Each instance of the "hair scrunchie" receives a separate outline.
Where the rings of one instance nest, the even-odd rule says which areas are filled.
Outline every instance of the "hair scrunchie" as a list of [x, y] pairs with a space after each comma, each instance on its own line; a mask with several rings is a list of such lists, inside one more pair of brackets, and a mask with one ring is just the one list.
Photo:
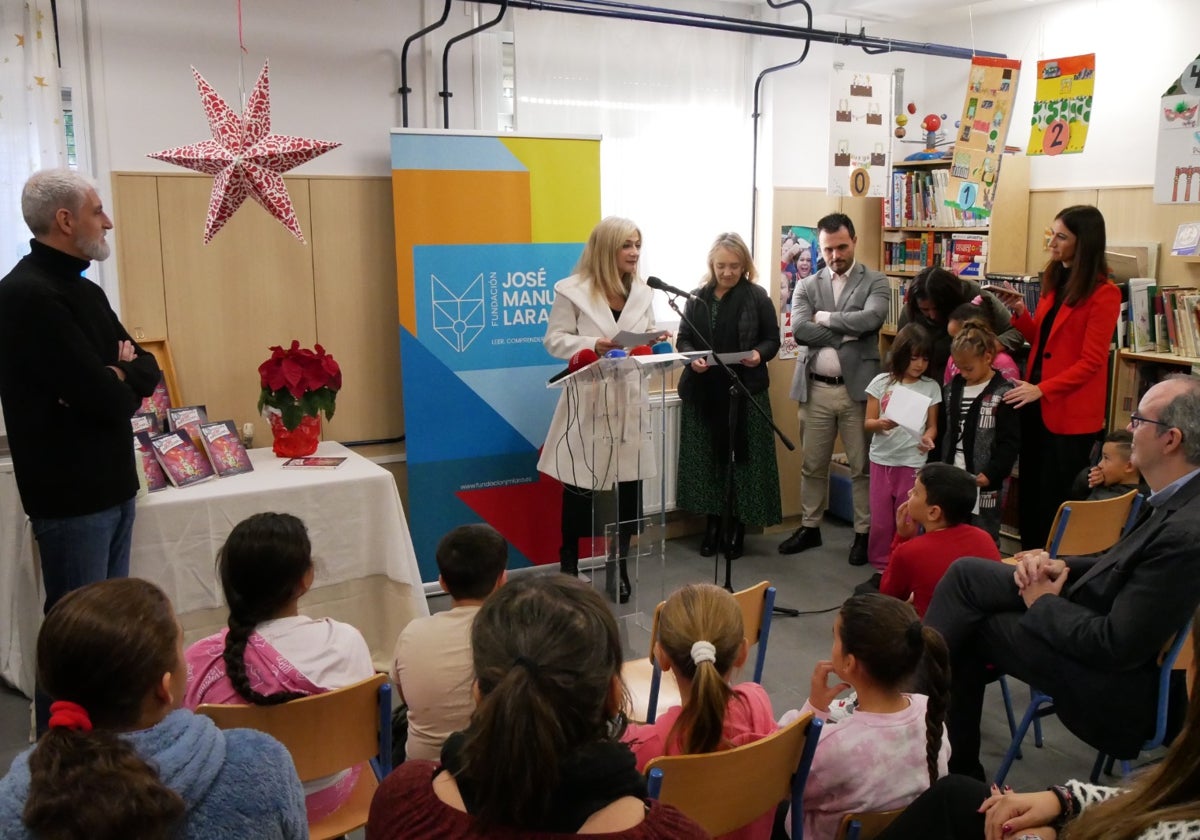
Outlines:
[[694, 643], [691, 648], [691, 657], [694, 664], [698, 666], [703, 662], [707, 662], [716, 663], [716, 647], [710, 642], [701, 640]]
[[92, 731], [93, 726], [87, 711], [79, 704], [69, 701], [56, 701], [50, 705], [49, 728], [63, 728], [88, 732]]
[[912, 621], [907, 629], [907, 639], [909, 644], [913, 646], [918, 646], [923, 645], [924, 641], [923, 632], [923, 623], [919, 620]]
[[979, 306], [983, 305], [983, 300], [982, 295], [976, 295], [970, 302], [972, 305]]
[[524, 667], [529, 674], [535, 679], [540, 676], [541, 670], [537, 662], [523, 655], [517, 655], [514, 660], [514, 666], [519, 666]]

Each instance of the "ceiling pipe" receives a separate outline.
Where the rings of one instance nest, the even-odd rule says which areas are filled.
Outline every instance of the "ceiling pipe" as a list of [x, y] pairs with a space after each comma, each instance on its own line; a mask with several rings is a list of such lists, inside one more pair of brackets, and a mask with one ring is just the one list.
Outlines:
[[488, 29], [499, 23], [506, 13], [509, 6], [509, 0], [497, 0], [500, 10], [494, 19], [466, 31], [448, 40], [444, 47], [442, 59], [443, 90], [438, 95], [443, 99], [443, 129], [449, 129], [449, 100], [452, 95], [449, 89], [448, 70], [448, 56], [453, 45], [463, 40]]
[[1001, 53], [937, 44], [869, 36], [862, 32], [855, 34], [743, 19], [703, 13], [681, 11], [608, 0], [473, 0], [481, 4], [504, 5], [510, 8], [538, 11], [551, 11], [589, 16], [684, 26], [768, 37], [820, 42], [861, 48], [869, 52], [901, 52], [969, 60], [975, 56], [1007, 57]]
[[[801, 54], [797, 59], [766, 68], [759, 73], [755, 81], [753, 95], [752, 128], [753, 145], [752, 160], [752, 195], [750, 225], [751, 256], [754, 256], [757, 239], [756, 225], [758, 192], [757, 183], [757, 175], [759, 152], [759, 134], [760, 98], [762, 83], [767, 75], [802, 64], [809, 52], [812, 41], [806, 41]], [[807, 0], [787, 0], [778, 6], [773, 0], [766, 0], [772, 8], [781, 8], [792, 5], [801, 4], [805, 7], [808, 19], [808, 29], [812, 27], [813, 17], [812, 7]]]
[[411, 44], [425, 35], [443, 26], [449, 17], [452, 0], [445, 0], [444, 8], [440, 19], [413, 34], [406, 39], [403, 45], [401, 55], [401, 86], [398, 91], [402, 98], [402, 127], [408, 128], [409, 124], [408, 103], [408, 96], [412, 91], [408, 84], [408, 54]]

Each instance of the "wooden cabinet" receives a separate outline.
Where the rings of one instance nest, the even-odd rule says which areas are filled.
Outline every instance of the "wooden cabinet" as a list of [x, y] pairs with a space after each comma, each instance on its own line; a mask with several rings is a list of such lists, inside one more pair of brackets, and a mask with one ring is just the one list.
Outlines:
[[1151, 386], [1171, 374], [1200, 372], [1200, 358], [1155, 352], [1134, 352], [1122, 349], [1113, 355], [1108, 424], [1110, 430], [1123, 429], [1128, 425], [1131, 413], [1135, 410], [1140, 399]]

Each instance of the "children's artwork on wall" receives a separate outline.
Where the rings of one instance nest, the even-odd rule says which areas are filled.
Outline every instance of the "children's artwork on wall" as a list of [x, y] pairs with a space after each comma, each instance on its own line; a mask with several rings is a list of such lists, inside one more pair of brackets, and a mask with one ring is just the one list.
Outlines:
[[1196, 115], [1200, 109], [1200, 55], [1196, 60], [1189, 64], [1161, 98], [1158, 113], [1158, 137], [1153, 198], [1156, 203], [1168, 204], [1183, 203], [1200, 203], [1200, 129]]
[[1020, 67], [1020, 60], [978, 57], [972, 60], [959, 130], [953, 152], [946, 204], [963, 212], [965, 219], [983, 219], [990, 216], [1000, 172], [1001, 155], [1004, 151], [1012, 114]]
[[1030, 156], [1041, 155], [1052, 156], [1082, 152], [1086, 141], [1092, 109], [1095, 69], [1095, 53], [1091, 54], [1039, 61], [1031, 132], [1026, 154]]
[[828, 193], [832, 195], [863, 197], [885, 197], [890, 179], [890, 118], [884, 119], [884, 108], [890, 108], [893, 77], [889, 74], [854, 72], [836, 63], [831, 77], [829, 166]]
[[817, 231], [815, 227], [795, 225], [783, 225], [781, 231], [781, 270], [779, 288], [780, 333], [781, 347], [777, 358], [794, 360], [798, 355], [798, 346], [793, 334], [791, 323], [791, 302], [795, 287], [798, 281], [818, 271], [818, 256]]

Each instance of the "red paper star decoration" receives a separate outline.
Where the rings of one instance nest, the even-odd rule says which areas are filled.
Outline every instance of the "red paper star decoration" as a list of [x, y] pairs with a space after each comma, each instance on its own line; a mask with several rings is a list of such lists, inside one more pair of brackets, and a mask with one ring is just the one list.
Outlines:
[[249, 195], [276, 218], [301, 242], [305, 242], [281, 173], [286, 172], [340, 145], [336, 142], [293, 137], [270, 133], [270, 112], [268, 62], [263, 68], [247, 101], [244, 114], [238, 115], [193, 66], [192, 70], [214, 138], [148, 155], [152, 158], [214, 176], [203, 241], [208, 244]]

